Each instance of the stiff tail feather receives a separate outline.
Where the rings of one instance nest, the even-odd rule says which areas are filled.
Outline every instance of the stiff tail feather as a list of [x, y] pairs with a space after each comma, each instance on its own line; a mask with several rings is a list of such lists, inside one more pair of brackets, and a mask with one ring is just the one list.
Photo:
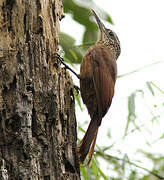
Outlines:
[[[90, 162], [92, 157], [96, 141], [96, 139], [98, 131], [98, 127], [99, 127], [96, 122], [92, 119], [84, 136], [83, 139], [82, 139], [79, 147], [77, 147], [77, 151], [79, 158], [80, 162], [83, 162], [85, 159], [89, 151], [89, 160], [87, 164], [88, 166]], [[92, 144], [92, 146], [90, 145]], [[91, 149], [90, 147], [91, 146]]]
[[94, 150], [96, 142], [98, 130], [98, 128], [97, 126], [94, 138], [92, 142], [92, 145], [89, 151], [89, 153], [87, 165], [89, 166], [90, 162], [91, 161]]

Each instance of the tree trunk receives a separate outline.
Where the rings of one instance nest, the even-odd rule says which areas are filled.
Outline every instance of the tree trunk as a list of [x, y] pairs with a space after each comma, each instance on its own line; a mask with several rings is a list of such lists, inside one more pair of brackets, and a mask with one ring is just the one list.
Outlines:
[[74, 107], [73, 84], [71, 79], [64, 69], [60, 67], [60, 64], [54, 55], [58, 49], [58, 41], [59, 21], [63, 16], [62, 0], [0, 0], [0, 179], [5, 180], [37, 180], [41, 179], [45, 180], [80, 179], [79, 174], [79, 166], [75, 152], [76, 140], [76, 123]]

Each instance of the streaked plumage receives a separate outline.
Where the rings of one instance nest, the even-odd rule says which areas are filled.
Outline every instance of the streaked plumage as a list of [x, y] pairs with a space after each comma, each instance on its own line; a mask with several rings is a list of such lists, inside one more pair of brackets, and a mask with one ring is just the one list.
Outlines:
[[85, 135], [82, 140], [79, 147], [77, 149], [80, 161], [83, 162], [85, 159], [90, 150], [88, 165], [91, 160], [96, 140], [98, 129], [101, 124], [102, 119], [107, 112], [111, 104], [114, 93], [114, 89], [117, 73], [117, 68], [116, 61], [120, 53], [120, 46], [119, 41], [115, 33], [110, 30], [105, 28], [105, 27], [99, 19], [93, 10], [93, 12], [100, 29], [100, 34], [98, 42], [89, 49], [84, 57], [81, 65], [79, 79], [80, 77], [80, 88], [81, 94], [83, 101], [87, 108], [91, 118], [91, 120]]

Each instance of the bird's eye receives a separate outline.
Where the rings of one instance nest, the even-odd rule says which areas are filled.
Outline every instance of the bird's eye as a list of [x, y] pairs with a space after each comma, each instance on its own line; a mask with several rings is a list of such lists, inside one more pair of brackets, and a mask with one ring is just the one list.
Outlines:
[[114, 40], [115, 38], [114, 34], [111, 30], [109, 33], [110, 38]]

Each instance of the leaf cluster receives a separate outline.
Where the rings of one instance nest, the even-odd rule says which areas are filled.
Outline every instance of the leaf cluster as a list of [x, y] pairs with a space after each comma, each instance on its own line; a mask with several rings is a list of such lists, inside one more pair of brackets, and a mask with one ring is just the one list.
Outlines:
[[[63, 1], [64, 7], [64, 12], [71, 15], [73, 19], [73, 20], [80, 24], [84, 27], [84, 33], [82, 36], [82, 44], [78, 46], [76, 44], [76, 40], [71, 36], [62, 32], [61, 32], [59, 37], [60, 41], [59, 45], [60, 44], [64, 52], [64, 58], [67, 62], [72, 63], [81, 63], [82, 58], [88, 48], [89, 47], [96, 42], [97, 38], [98, 28], [90, 8], [85, 5], [81, 3], [82, 1], [69, 0], [65, 0]], [[99, 15], [100, 13], [102, 15], [102, 19], [112, 24], [113, 24], [111, 17], [104, 11], [96, 6], [93, 1], [89, 0], [85, 0], [86, 3], [89, 3], [90, 7], [91, 7], [99, 11]]]

